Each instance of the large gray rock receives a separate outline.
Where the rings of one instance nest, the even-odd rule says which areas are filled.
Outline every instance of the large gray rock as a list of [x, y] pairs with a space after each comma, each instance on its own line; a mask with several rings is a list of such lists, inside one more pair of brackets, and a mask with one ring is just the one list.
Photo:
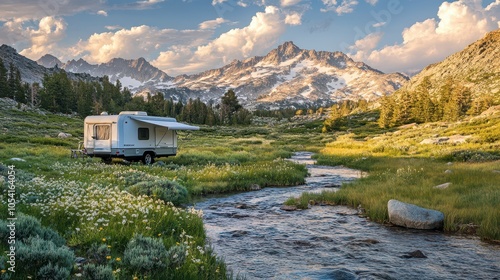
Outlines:
[[442, 229], [444, 222], [444, 214], [439, 211], [427, 209], [411, 204], [405, 203], [397, 200], [391, 199], [388, 203], [388, 210], [389, 218], [390, 222], [396, 225], [416, 229]]

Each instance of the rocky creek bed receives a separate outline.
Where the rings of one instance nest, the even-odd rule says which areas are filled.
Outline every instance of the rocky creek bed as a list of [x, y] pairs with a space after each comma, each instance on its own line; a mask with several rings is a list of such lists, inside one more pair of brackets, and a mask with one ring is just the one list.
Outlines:
[[304, 186], [281, 188], [266, 188], [261, 190], [227, 196], [209, 198], [196, 204], [196, 208], [204, 210], [204, 222], [208, 236], [217, 254], [222, 257], [235, 274], [243, 276], [247, 279], [500, 279], [500, 246], [488, 244], [474, 238], [454, 235], [448, 235], [438, 231], [421, 231], [381, 225], [367, 220], [359, 216], [357, 210], [342, 206], [314, 206], [310, 209], [301, 211], [287, 211], [281, 210], [282, 203], [290, 196], [297, 196], [306, 191], [336, 190], [343, 182], [355, 179], [362, 175], [359, 171], [341, 167], [316, 166], [309, 153], [303, 152], [294, 154], [292, 160], [306, 164], [311, 175]]

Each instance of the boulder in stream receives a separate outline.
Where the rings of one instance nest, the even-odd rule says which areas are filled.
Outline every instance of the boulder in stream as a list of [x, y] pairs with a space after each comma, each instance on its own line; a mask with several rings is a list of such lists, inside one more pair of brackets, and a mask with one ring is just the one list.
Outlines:
[[439, 211], [428, 209], [423, 208], [415, 205], [402, 202], [397, 200], [391, 199], [388, 203], [388, 207], [389, 221], [393, 224], [409, 228], [418, 229], [442, 229], [444, 222], [444, 214]]

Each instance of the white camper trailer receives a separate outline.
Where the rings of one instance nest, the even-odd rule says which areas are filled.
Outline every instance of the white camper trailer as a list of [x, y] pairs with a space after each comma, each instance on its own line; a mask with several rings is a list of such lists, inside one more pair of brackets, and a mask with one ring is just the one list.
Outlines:
[[104, 114], [86, 117], [84, 123], [84, 148], [87, 155], [93, 157], [100, 157], [106, 162], [110, 162], [113, 157], [122, 158], [129, 160], [142, 160], [144, 164], [149, 164], [153, 163], [155, 157], [168, 156], [176, 155], [177, 151], [177, 130], [199, 130], [198, 126], [192, 126], [177, 122], [174, 118], [150, 116], [145, 112], [137, 111], [124, 111], [116, 115], [110, 115]]

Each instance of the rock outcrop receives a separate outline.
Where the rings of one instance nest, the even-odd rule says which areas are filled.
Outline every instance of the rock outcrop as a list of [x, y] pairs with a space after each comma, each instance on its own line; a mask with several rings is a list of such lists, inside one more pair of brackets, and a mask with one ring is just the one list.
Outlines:
[[442, 229], [444, 222], [444, 214], [439, 211], [428, 209], [423, 208], [415, 205], [402, 202], [397, 200], [391, 199], [388, 203], [388, 207], [389, 221], [393, 224], [404, 227], [416, 229]]

